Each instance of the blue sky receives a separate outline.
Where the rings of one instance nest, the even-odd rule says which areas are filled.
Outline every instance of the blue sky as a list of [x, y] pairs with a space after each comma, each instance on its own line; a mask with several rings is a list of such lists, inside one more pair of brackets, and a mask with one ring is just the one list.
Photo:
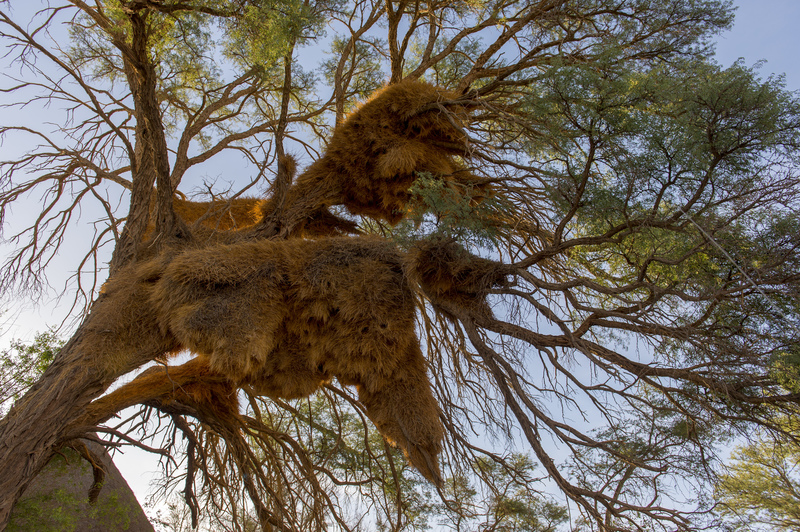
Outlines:
[[739, 0], [735, 2], [737, 9], [733, 30], [720, 36], [717, 42], [717, 59], [724, 66], [728, 66], [739, 57], [744, 58], [745, 65], [752, 65], [758, 61], [767, 60], [761, 70], [764, 76], [774, 73], [786, 75], [787, 88], [791, 90], [800, 90], [800, 0]]

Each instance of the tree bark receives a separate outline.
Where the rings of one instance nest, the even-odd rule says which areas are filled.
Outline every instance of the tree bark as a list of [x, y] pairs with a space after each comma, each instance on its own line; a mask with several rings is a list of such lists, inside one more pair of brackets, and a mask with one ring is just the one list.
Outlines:
[[41, 531], [74, 530], [82, 532], [104, 532], [122, 530], [129, 532], [155, 532], [135, 495], [115, 465], [105, 447], [91, 440], [75, 440], [69, 445], [61, 447], [30, 485], [13, 510], [9, 527], [14, 530], [32, 530]]
[[136, 122], [135, 135], [135, 150], [131, 167], [133, 187], [128, 219], [109, 265], [112, 273], [139, 257], [144, 234], [153, 216], [156, 250], [169, 238], [180, 231], [173, 205], [174, 190], [178, 183], [171, 183], [169, 155], [158, 94], [159, 75], [150, 53], [148, 11], [139, 9], [128, 16], [131, 25], [130, 43], [115, 41], [116, 46], [121, 50], [125, 73], [133, 99]]
[[0, 470], [3, 474], [0, 478], [0, 529], [5, 529], [13, 506], [36, 475], [52, 456], [54, 448], [64, 440], [66, 430], [70, 423], [80, 415], [88, 404], [108, 386], [107, 377], [85, 359], [80, 349], [83, 334], [80, 329], [65, 346], [55, 361], [32, 388], [12, 409], [0, 423]]
[[31, 481], [51, 457], [55, 448], [67, 441], [79, 437], [92, 428], [81, 422], [90, 403], [103, 392], [120, 376], [176, 348], [174, 340], [161, 334], [143, 285], [148, 272], [143, 273], [141, 279], [136, 278], [137, 268], [120, 272], [121, 282], [114, 283], [94, 304], [91, 312], [39, 380], [14, 406], [0, 425], [0, 531], [5, 529], [13, 506]]

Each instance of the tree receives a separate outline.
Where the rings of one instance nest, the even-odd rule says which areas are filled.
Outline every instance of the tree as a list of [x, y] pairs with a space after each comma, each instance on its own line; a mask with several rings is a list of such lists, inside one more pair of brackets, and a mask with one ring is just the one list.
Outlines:
[[[800, 457], [797, 446], [791, 439], [782, 438], [778, 440], [756, 440], [746, 445], [739, 446], [733, 454], [733, 462], [723, 475], [717, 486], [716, 496], [720, 503], [719, 510], [732, 530], [750, 530], [757, 529], [761, 526], [768, 530], [788, 531], [797, 529], [800, 518], [797, 511], [800, 494], [798, 472]], [[785, 426], [791, 435], [794, 422], [786, 422]]]
[[[135, 496], [114, 465], [105, 447], [89, 440], [75, 440], [56, 450], [53, 457], [38, 475], [15, 507], [7, 530], [89, 530], [100, 529], [153, 530]], [[52, 328], [45, 332], [35, 334], [33, 342], [27, 344], [17, 340], [11, 342], [11, 347], [0, 356], [0, 409], [7, 410], [4, 404], [20, 397], [41, 375], [50, 364], [63, 343]]]
[[37, 333], [32, 344], [26, 344], [18, 339], [12, 342], [9, 350], [3, 352], [0, 358], [0, 412], [7, 412], [13, 400], [17, 400], [41, 375], [52, 362], [56, 354], [63, 344], [54, 330], [48, 330], [47, 332]]
[[[245, 492], [263, 529], [358, 529], [347, 503], [356, 489], [378, 480], [386, 489], [362, 492], [358, 515], [366, 515], [402, 487], [396, 457], [367, 452], [360, 473], [344, 478], [301, 442], [314, 425], [294, 419], [295, 403], [265, 397], [222, 371], [187, 377], [213, 357], [207, 348], [185, 370], [148, 370], [146, 383], [184, 375], [183, 386], [139, 395], [150, 439], [103, 424], [122, 403], [99, 396], [120, 377], [183, 346], [144, 295], [190, 257], [206, 252], [217, 272], [194, 297], [210, 301], [235, 283], [217, 283], [233, 245], [272, 250], [329, 245], [332, 234], [357, 247], [380, 233], [387, 273], [401, 269], [414, 303], [443, 435], [442, 478], [455, 478], [478, 463], [495, 464], [513, 478], [523, 466], [493, 448], [496, 442], [530, 452], [588, 525], [599, 530], [695, 529], [694, 513], [672, 500], [682, 457], [691, 454], [711, 468], [718, 435], [753, 429], [780, 431], [779, 418], [794, 411], [799, 397], [777, 374], [781, 353], [792, 352], [799, 340], [798, 141], [800, 102], [776, 77], [764, 80], [742, 63], [724, 69], [711, 62], [709, 39], [732, 22], [729, 2], [710, 0], [595, 0], [380, 2], [117, 0], [46, 5], [33, 19], [16, 18], [5, 1], [0, 23], [12, 70], [3, 89], [13, 108], [46, 106], [65, 115], [53, 127], [23, 123], [1, 129], [5, 136], [32, 138], [29, 150], [1, 164], [3, 221], [15, 204], [39, 197], [36, 219], [8, 236], [16, 250], [3, 266], [6, 291], [40, 287], [55, 252], [69, 241], [79, 211], [94, 202], [99, 223], [73, 278], [75, 302], [89, 311], [43, 376], [0, 423], [0, 522], [57, 445], [93, 430], [169, 454], [167, 484], [180, 483], [195, 520], [201, 499], [235, 519]], [[394, 142], [373, 154], [344, 118], [357, 102], [387, 81], [392, 88], [420, 78], [448, 90], [385, 129]], [[248, 161], [245, 189], [266, 189], [255, 220], [244, 223], [236, 208], [257, 203], [217, 189], [194, 224], [183, 197], [203, 166], [228, 151]], [[369, 402], [380, 398], [356, 395], [341, 376], [319, 391], [333, 416], [350, 406], [362, 417], [365, 442], [373, 431]], [[600, 484], [554, 458], [566, 452], [581, 464], [599, 463]], [[301, 150], [316, 161], [294, 179], [289, 149]], [[436, 482], [432, 454], [419, 453], [414, 464]], [[323, 45], [330, 50], [315, 71], [299, 65]], [[491, 493], [503, 494], [502, 475], [484, 474], [480, 480]], [[353, 175], [330, 163], [334, 155], [364, 167]], [[387, 512], [387, 528], [399, 529], [408, 516]], [[106, 290], [99, 289], [106, 250], [111, 249]], [[353, 296], [380, 296], [368, 287]], [[631, 423], [647, 431], [632, 438]], [[57, 33], [63, 22], [70, 40]]]

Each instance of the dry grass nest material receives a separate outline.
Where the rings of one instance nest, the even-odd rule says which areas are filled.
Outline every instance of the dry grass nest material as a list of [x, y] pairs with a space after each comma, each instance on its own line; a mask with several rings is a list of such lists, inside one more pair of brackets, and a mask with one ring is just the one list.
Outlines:
[[406, 80], [386, 87], [362, 105], [335, 129], [324, 155], [298, 177], [296, 185], [290, 189], [287, 200], [288, 206], [308, 197], [319, 197], [324, 205], [342, 204], [352, 213], [397, 223], [405, 216], [410, 198], [409, 189], [420, 172], [428, 172], [445, 180], [485, 188], [481, 181], [464, 167], [462, 159], [469, 154], [468, 140], [461, 125], [467, 117], [467, 107], [452, 104], [456, 95], [438, 87], [422, 82]]
[[[453, 242], [426, 241], [404, 254], [393, 244], [380, 238], [330, 236], [355, 231], [355, 225], [328, 212], [330, 205], [344, 205], [350, 212], [396, 223], [407, 213], [410, 187], [420, 172], [429, 172], [447, 181], [482, 186], [462, 164], [469, 148], [461, 124], [467, 110], [451, 104], [455, 96], [427, 83], [403, 81], [378, 93], [336, 128], [324, 156], [311, 165], [283, 194], [265, 201], [248, 198], [202, 203], [175, 198], [175, 211], [185, 222], [196, 221], [193, 240], [121, 272], [105, 287], [98, 328], [86, 337], [98, 350], [142, 352], [190, 350], [200, 356], [182, 370], [188, 383], [194, 373], [225, 376], [234, 387], [246, 387], [257, 394], [286, 399], [305, 397], [335, 377], [344, 385], [355, 385], [370, 418], [386, 438], [403, 449], [412, 464], [429, 480], [440, 482], [438, 461], [443, 431], [415, 328], [415, 283], [435, 303], [456, 304], [473, 311], [491, 312], [485, 300], [489, 289], [506, 278], [493, 262], [472, 256]], [[289, 240], [249, 240], [258, 226], [284, 220]], [[167, 373], [154, 370], [129, 385], [141, 395], [143, 386], [162, 386]], [[196, 403], [212, 403], [212, 399], [196, 393], [183, 397]], [[285, 181], [291, 183], [293, 162]]]
[[[471, 255], [451, 241], [425, 241], [405, 255], [392, 243], [380, 238], [359, 236], [220, 244], [163, 255], [137, 266], [129, 275], [118, 275], [106, 288], [103, 309], [132, 309], [138, 317], [111, 315], [87, 341], [107, 349], [142, 349], [142, 342], [154, 342], [168, 351], [190, 350], [201, 355], [184, 370], [173, 370], [172, 375], [151, 371], [117, 392], [130, 398], [143, 395], [142, 386], [152, 387], [162, 399], [176, 377], [192, 383], [190, 372], [224, 375], [235, 387], [245, 387], [257, 394], [286, 399], [305, 397], [335, 377], [344, 385], [355, 385], [369, 417], [388, 440], [401, 447], [411, 462], [429, 481], [440, 482], [438, 460], [443, 434], [438, 405], [432, 393], [425, 360], [415, 330], [416, 303], [412, 281], [417, 282], [433, 301], [448, 300], [488, 312], [482, 299], [490, 287], [505, 278], [494, 263]], [[157, 330], [159, 335], [124, 326], [132, 321]], [[230, 391], [225, 398], [214, 399], [232, 412]], [[188, 397], [194, 402], [214, 402], [195, 393]]]
[[476, 256], [470, 253], [452, 239], [431, 238], [419, 242], [412, 246], [405, 258], [410, 278], [421, 288], [423, 292], [434, 304], [443, 304], [447, 307], [454, 305], [462, 309], [491, 316], [491, 311], [486, 299], [491, 289], [506, 284], [510, 271], [502, 264]]

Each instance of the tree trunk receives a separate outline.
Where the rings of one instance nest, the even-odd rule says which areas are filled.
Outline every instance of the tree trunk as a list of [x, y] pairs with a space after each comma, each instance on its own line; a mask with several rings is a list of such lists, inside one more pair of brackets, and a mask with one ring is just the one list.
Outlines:
[[87, 405], [110, 384], [99, 369], [88, 363], [80, 349], [83, 334], [80, 329], [66, 345], [55, 361], [26, 395], [14, 406], [5, 419], [0, 422], [0, 471], [4, 471], [0, 478], [0, 531], [5, 529], [13, 506], [32, 480], [51, 457], [55, 447], [65, 439], [67, 428], [83, 411]]
[[61, 447], [30, 485], [14, 508], [8, 529], [16, 531], [44, 531], [75, 530], [81, 532], [103, 532], [123, 530], [130, 532], [155, 532], [135, 495], [113, 462], [105, 447], [90, 440], [74, 440], [72, 445]]
[[87, 406], [120, 376], [176, 348], [175, 341], [161, 332], [147, 297], [146, 284], [152, 272], [145, 268], [129, 267], [107, 284], [104, 292], [93, 305], [91, 312], [40, 379], [14, 406], [0, 425], [0, 530], [5, 530], [12, 507], [30, 482], [49, 460], [56, 446], [82, 435], [93, 427], [81, 426], [79, 421], [86, 413]]
[[179, 222], [174, 211], [173, 202], [174, 187], [170, 175], [169, 154], [158, 94], [159, 77], [150, 52], [150, 28], [148, 20], [150, 12], [141, 5], [127, 16], [130, 22], [130, 44], [116, 40], [117, 47], [123, 51], [122, 57], [125, 73], [134, 103], [135, 129], [135, 151], [132, 155], [131, 168], [133, 186], [128, 218], [120, 239], [114, 251], [110, 266], [111, 273], [139, 257], [144, 234], [152, 218], [154, 225], [154, 242], [148, 243], [148, 247], [158, 249], [166, 239], [178, 233], [185, 234], [185, 229]]

